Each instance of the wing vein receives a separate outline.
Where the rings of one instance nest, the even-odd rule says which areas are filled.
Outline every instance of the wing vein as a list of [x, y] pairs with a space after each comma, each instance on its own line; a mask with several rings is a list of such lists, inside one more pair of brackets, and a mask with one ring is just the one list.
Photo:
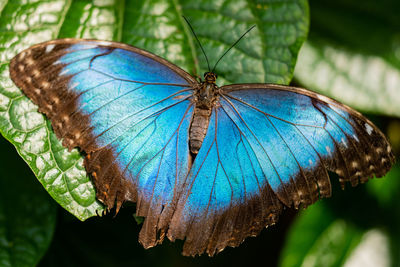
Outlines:
[[[284, 184], [278, 172], [269, 155], [259, 140], [255, 135], [239, 112], [231, 101], [221, 94], [222, 97], [227, 101], [234, 111], [238, 116], [243, 123], [256, 140], [257, 142], [261, 147], [264, 153], [267, 157], [276, 174], [282, 185]], [[289, 195], [284, 185], [282, 188], [288, 197]], [[228, 115], [228, 116], [236, 126], [239, 129], [238, 125], [237, 125], [231, 117], [231, 116]], [[245, 135], [243, 133], [243, 135], [248, 142], [250, 145], [250, 143]], [[256, 156], [257, 160], [258, 162], [258, 158]], [[260, 167], [261, 165], [259, 161]], [[265, 174], [263, 170], [264, 176]], [[225, 107], [223, 106], [222, 106], [223, 108]]]
[[[115, 127], [119, 124], [136, 115], [146, 110], [147, 109], [156, 105], [173, 96], [174, 94], [160, 101], [145, 108], [141, 110], [131, 114], [123, 118], [105, 130], [103, 131], [94, 138], [95, 139], [106, 133], [108, 131]], [[139, 123], [144, 120], [152, 116], [157, 113], [160, 113], [172, 107], [185, 101], [191, 97], [192, 96], [187, 96], [181, 100], [169, 106], [165, 107], [146, 117], [141, 119], [136, 123]], [[89, 129], [91, 128], [89, 127], [88, 127], [82, 132], [84, 132]]]
[[316, 125], [299, 124], [291, 122], [281, 118], [268, 113], [264, 112], [256, 107], [238, 98], [232, 96], [228, 94], [225, 94], [221, 93], [221, 97], [222, 96], [226, 99], [228, 97], [237, 101], [259, 112], [265, 115], [265, 116], [269, 116], [279, 120], [293, 125], [303, 126], [320, 127]]

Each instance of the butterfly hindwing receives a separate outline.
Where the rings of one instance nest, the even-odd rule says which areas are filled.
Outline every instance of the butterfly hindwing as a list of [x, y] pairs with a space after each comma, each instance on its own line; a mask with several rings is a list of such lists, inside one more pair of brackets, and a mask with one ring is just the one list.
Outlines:
[[48, 116], [58, 137], [63, 139], [63, 144], [70, 149], [78, 147], [87, 154], [85, 165], [87, 172], [91, 174], [96, 187], [97, 197], [110, 209], [116, 205], [118, 209], [125, 200], [137, 202], [137, 215], [147, 217], [141, 235], [141, 242], [149, 246], [154, 245], [157, 239], [156, 227], [162, 212], [171, 213], [168, 206], [177, 195], [189, 169], [188, 133], [193, 110], [192, 97], [192, 85], [197, 82], [187, 73], [168, 62], [142, 50], [118, 43], [70, 39], [52, 41], [37, 45], [24, 51], [12, 60], [10, 67], [11, 77], [20, 88], [39, 106], [39, 110]]

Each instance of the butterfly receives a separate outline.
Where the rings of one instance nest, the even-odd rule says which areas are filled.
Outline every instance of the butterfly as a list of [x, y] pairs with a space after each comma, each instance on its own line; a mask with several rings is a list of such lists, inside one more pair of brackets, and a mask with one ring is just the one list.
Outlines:
[[117, 42], [77, 39], [59, 39], [37, 44], [25, 50], [13, 58], [10, 64], [10, 77], [51, 121], [54, 131], [68, 149], [79, 148], [85, 156], [84, 165], [95, 186], [97, 198], [109, 209], [116, 208], [117, 212], [125, 201], [136, 202], [136, 214], [145, 218], [138, 240], [147, 248], [162, 242], [165, 237], [171, 240], [184, 239], [183, 255], [195, 255], [205, 253], [213, 255], [228, 246], [237, 247], [246, 237], [257, 235], [264, 227], [274, 224], [284, 207], [305, 207], [324, 197], [331, 196], [331, 186], [328, 171], [336, 173], [342, 184], [349, 182], [354, 186], [376, 176], [380, 177], [387, 173], [394, 161], [390, 144], [378, 128], [358, 112], [332, 99], [301, 88], [272, 84], [234, 84], [220, 87], [216, 85], [217, 75], [212, 71], [205, 73], [203, 81], [199, 81], [185, 71], [164, 59], [144, 50]]

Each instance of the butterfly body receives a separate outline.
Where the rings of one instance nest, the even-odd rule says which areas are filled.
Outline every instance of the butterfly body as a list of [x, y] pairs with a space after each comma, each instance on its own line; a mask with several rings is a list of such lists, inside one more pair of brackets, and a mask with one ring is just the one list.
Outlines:
[[211, 72], [207, 72], [204, 76], [204, 81], [200, 83], [198, 87], [194, 91], [194, 96], [193, 101], [195, 105], [193, 117], [191, 124], [189, 137], [190, 143], [190, 150], [192, 154], [197, 155], [200, 149], [208, 128], [210, 116], [211, 116], [213, 106], [217, 105], [218, 97], [218, 87], [216, 84], [216, 75]]
[[238, 246], [246, 237], [258, 234], [264, 227], [275, 223], [283, 207], [306, 207], [322, 197], [330, 197], [331, 189], [328, 171], [335, 172], [342, 183], [349, 182], [354, 186], [376, 176], [381, 178], [395, 161], [390, 145], [380, 130], [358, 112], [336, 101], [305, 89], [271, 84], [238, 84], [219, 87], [215, 84], [216, 76], [213, 72], [206, 73], [204, 81], [199, 82], [184, 70], [149, 52], [120, 43], [77, 39], [61, 39], [38, 44], [20, 53], [10, 63], [11, 78], [51, 121], [54, 131], [68, 149], [78, 147], [85, 152], [85, 167], [95, 186], [97, 198], [110, 209], [116, 206], [117, 211], [125, 201], [135, 202], [138, 216], [146, 217], [138, 240], [146, 247], [153, 247], [167, 237], [171, 240], [185, 239], [184, 255], [194, 255], [206, 252], [211, 256], [229, 246]]

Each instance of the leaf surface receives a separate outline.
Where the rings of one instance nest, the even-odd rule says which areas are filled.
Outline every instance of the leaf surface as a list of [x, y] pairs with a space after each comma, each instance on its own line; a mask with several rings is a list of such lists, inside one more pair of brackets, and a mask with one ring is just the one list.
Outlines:
[[311, 14], [311, 26], [309, 38], [301, 50], [295, 72], [295, 79], [307, 88], [325, 94], [364, 112], [396, 116], [400, 116], [400, 96], [399, 92], [400, 84], [400, 21], [398, 17], [400, 10], [400, 2], [395, 0], [375, 1], [371, 0], [363, 1], [362, 6], [358, 0], [342, 0], [336, 1], [322, 0], [310, 2]]

